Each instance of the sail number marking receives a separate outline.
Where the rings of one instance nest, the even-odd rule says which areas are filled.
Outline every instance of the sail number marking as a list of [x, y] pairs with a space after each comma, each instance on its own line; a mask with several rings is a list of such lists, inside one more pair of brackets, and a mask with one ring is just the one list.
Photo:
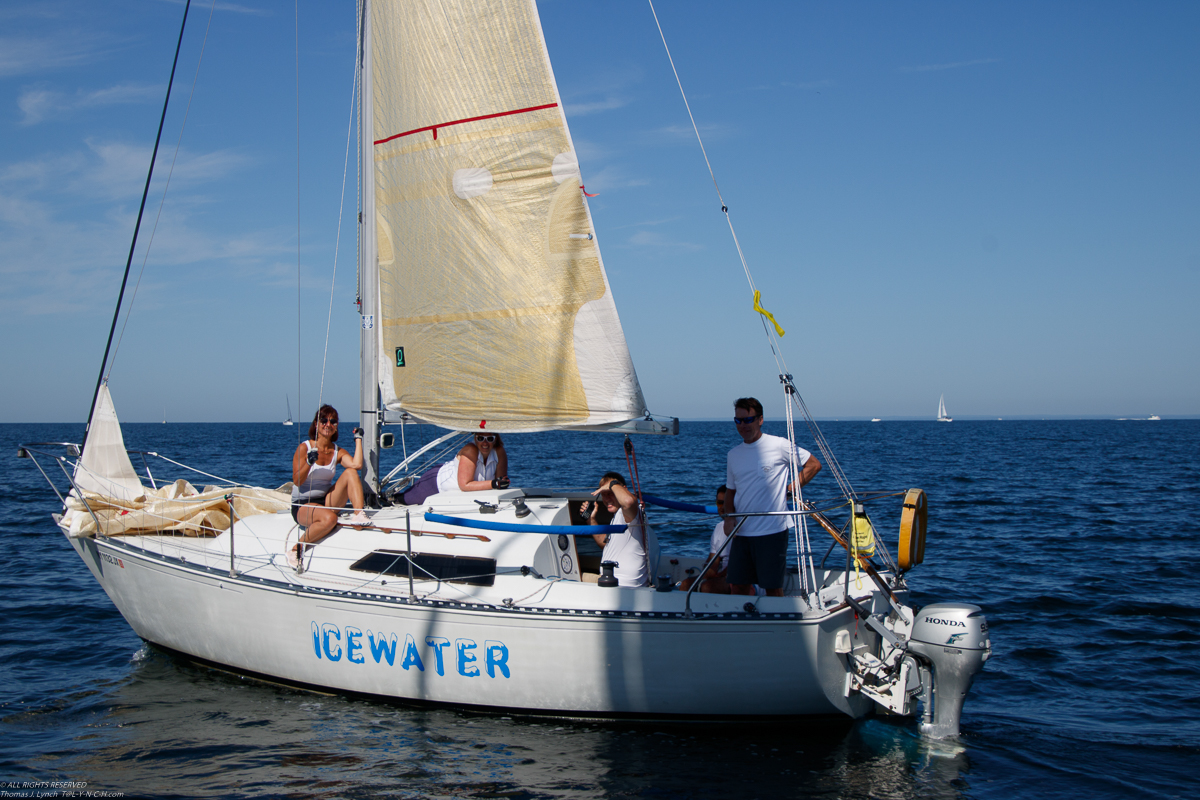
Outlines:
[[361, 630], [352, 626], [340, 627], [331, 623], [319, 623], [312, 621], [309, 626], [315, 657], [333, 662], [345, 661], [352, 664], [366, 664], [368, 656], [377, 664], [386, 662], [390, 667], [398, 665], [406, 671], [414, 667], [422, 673], [426, 670], [425, 662], [432, 656], [432, 664], [438, 676], [444, 676], [451, 661], [458, 675], [465, 677], [480, 677], [481, 665], [489, 677], [510, 678], [509, 650], [503, 642], [486, 639], [481, 648], [475, 640], [460, 638], [452, 641], [443, 637], [428, 636], [424, 638], [424, 648], [419, 647], [412, 634], [406, 634], [402, 646], [396, 634]]

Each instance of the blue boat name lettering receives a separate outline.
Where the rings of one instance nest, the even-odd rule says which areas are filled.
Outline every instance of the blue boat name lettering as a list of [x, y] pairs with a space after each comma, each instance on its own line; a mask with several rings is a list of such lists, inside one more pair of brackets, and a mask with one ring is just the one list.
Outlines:
[[470, 678], [479, 677], [485, 672], [489, 678], [511, 678], [508, 647], [501, 641], [485, 640], [482, 645], [471, 639], [461, 638], [453, 640], [453, 650], [449, 638], [429, 636], [423, 638], [424, 650], [419, 647], [417, 640], [411, 633], [405, 633], [402, 646], [397, 634], [313, 621], [309, 624], [315, 658], [336, 662], [344, 660], [351, 664], [384, 663], [407, 670], [425, 671], [425, 661], [432, 654], [434, 668], [438, 676], [445, 676], [447, 653], [451, 651], [456, 674]]
[[479, 670], [475, 663], [478, 657], [467, 651], [474, 650], [477, 646], [473, 640], [465, 639], [457, 639], [455, 645], [457, 656], [458, 673], [465, 677], [475, 677], [479, 675]]
[[424, 671], [424, 665], [419, 655], [415, 641], [411, 634], [406, 634], [404, 656], [401, 665], [403, 669], [407, 670], [414, 666], [420, 671]]
[[346, 630], [347, 659], [353, 663], [366, 663], [362, 651], [362, 645], [360, 640], [362, 636], [362, 631], [356, 628], [347, 626]]
[[436, 670], [438, 675], [442, 677], [445, 673], [444, 670], [443, 649], [450, 644], [447, 639], [440, 637], [426, 637], [425, 642], [427, 646], [433, 648], [436, 660]]

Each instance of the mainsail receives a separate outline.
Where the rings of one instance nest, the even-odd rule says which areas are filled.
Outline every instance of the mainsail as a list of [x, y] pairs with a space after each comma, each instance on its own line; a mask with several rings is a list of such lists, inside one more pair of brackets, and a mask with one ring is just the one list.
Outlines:
[[379, 291], [380, 390], [383, 407], [449, 428], [524, 431], [616, 424], [647, 413], [597, 246], [572, 143], [549, 62], [535, 4], [528, 0], [377, 0], [371, 4], [371, 87]]

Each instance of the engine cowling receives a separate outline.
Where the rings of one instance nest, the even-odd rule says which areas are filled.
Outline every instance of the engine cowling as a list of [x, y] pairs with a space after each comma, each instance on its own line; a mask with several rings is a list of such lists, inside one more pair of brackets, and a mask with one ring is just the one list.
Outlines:
[[920, 609], [916, 614], [907, 650], [921, 659], [923, 670], [931, 673], [923, 683], [926, 688], [921, 726], [923, 732], [937, 738], [958, 735], [962, 705], [975, 675], [980, 672], [992, 652], [986, 619], [978, 606], [964, 603], [935, 603]]

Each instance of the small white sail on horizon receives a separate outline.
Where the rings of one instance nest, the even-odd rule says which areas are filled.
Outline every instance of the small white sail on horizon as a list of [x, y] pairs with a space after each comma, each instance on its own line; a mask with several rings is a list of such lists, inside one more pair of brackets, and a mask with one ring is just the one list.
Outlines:
[[285, 400], [287, 404], [288, 412], [287, 418], [282, 424], [285, 426], [293, 426], [294, 424], [290, 407], [290, 396], [285, 395]]
[[940, 398], [936, 421], [943, 422], [952, 422], [953, 420], [947, 414], [944, 399], [944, 393]]

